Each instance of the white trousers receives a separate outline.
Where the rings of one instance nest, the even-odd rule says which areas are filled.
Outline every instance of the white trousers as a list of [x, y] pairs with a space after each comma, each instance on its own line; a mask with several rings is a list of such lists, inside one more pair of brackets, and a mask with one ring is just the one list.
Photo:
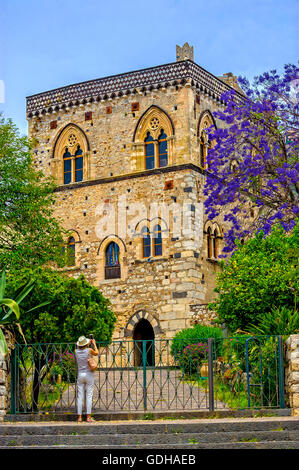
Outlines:
[[93, 392], [94, 384], [94, 372], [82, 372], [78, 374], [77, 385], [77, 409], [78, 415], [82, 415], [82, 411], [84, 396], [86, 396], [86, 413], [91, 415], [92, 401]]

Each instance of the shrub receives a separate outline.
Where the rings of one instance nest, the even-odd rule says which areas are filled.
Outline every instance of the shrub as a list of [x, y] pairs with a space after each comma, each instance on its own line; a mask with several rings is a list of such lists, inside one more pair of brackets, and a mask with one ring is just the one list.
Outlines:
[[299, 311], [295, 310], [289, 309], [284, 306], [280, 308], [273, 308], [271, 312], [266, 313], [262, 316], [258, 318], [259, 322], [259, 326], [251, 325], [246, 329], [249, 333], [261, 335], [279, 335], [288, 336], [299, 332]]
[[67, 351], [56, 358], [53, 361], [49, 360], [50, 366], [50, 378], [52, 382], [56, 382], [59, 374], [63, 381], [69, 383], [74, 383], [76, 379], [77, 369], [76, 360], [74, 354]]
[[[174, 337], [172, 341], [171, 348], [171, 353], [173, 357], [177, 358], [179, 354], [181, 354], [186, 346], [198, 343], [203, 340], [207, 340], [209, 338], [221, 339], [223, 335], [221, 328], [214, 327], [201, 325], [198, 324], [192, 327], [184, 329], [177, 333]], [[218, 355], [221, 355], [219, 350]]]
[[278, 324], [275, 320], [270, 323], [272, 308], [280, 309], [284, 308], [290, 311], [296, 310], [296, 296], [299, 288], [298, 273], [299, 222], [293, 231], [287, 234], [282, 228], [276, 228], [265, 238], [262, 231], [242, 245], [240, 244], [230, 259], [221, 263], [222, 271], [217, 275], [215, 291], [219, 294], [214, 303], [210, 303], [210, 308], [217, 312], [218, 320], [225, 324], [232, 334], [238, 329], [247, 330], [250, 324], [262, 328], [266, 322], [269, 326], [268, 333], [274, 334], [273, 327], [277, 331]]
[[[75, 342], [81, 334], [92, 333], [98, 341], [111, 341], [113, 331], [116, 318], [110, 307], [110, 303], [97, 288], [93, 286], [81, 275], [78, 279], [72, 278], [48, 268], [38, 268], [34, 269], [25, 269], [12, 273], [8, 277], [8, 295], [27, 283], [31, 280], [35, 279], [34, 287], [28, 296], [22, 301], [22, 314], [20, 318], [20, 323], [25, 336], [28, 343], [48, 343]], [[42, 302], [49, 302], [49, 304], [37, 310], [32, 309]]]
[[208, 345], [207, 342], [201, 342], [186, 346], [181, 353], [180, 352], [177, 358], [177, 363], [186, 374], [191, 375], [197, 372], [199, 367], [204, 360], [206, 360], [207, 356]]
[[[278, 370], [279, 348], [277, 336], [252, 336], [248, 334], [239, 335], [228, 338], [224, 341], [223, 350], [223, 356], [221, 359], [221, 366], [217, 370], [218, 379], [228, 386], [233, 394], [245, 389], [247, 395], [247, 365], [249, 369], [249, 383], [253, 385], [250, 389], [251, 406], [270, 406], [277, 406], [278, 402], [278, 393], [277, 389], [278, 377]], [[246, 356], [246, 349], [248, 353]]]

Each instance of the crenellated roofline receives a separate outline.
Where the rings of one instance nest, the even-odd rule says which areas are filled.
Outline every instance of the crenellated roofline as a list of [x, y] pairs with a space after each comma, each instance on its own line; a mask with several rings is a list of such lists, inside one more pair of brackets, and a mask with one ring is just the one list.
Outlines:
[[[190, 86], [195, 87], [198, 91], [206, 94], [217, 101], [221, 103], [221, 94], [233, 88], [191, 60], [186, 60], [134, 71], [69, 85], [52, 90], [32, 95], [26, 98], [27, 104], [27, 117], [29, 118], [43, 114], [55, 112], [74, 106], [95, 102], [99, 102], [114, 98], [157, 89], [166, 88], [170, 86]], [[244, 96], [235, 90], [238, 97], [242, 100]]]

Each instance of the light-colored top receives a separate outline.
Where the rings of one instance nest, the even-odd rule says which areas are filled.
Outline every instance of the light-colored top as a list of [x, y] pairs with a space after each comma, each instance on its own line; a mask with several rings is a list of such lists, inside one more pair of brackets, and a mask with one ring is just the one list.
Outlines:
[[87, 349], [77, 349], [75, 350], [75, 354], [77, 362], [78, 368], [78, 374], [85, 372], [91, 372], [91, 371], [88, 364], [88, 359], [90, 355], [89, 352], [89, 348], [85, 348]]

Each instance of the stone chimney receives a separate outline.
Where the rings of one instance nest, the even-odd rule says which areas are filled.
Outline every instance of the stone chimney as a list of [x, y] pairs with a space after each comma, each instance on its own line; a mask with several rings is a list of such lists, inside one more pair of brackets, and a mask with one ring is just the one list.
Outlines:
[[221, 80], [239, 92], [244, 94], [243, 90], [242, 90], [238, 84], [237, 80], [237, 76], [234, 76], [232, 72], [228, 72], [230, 73], [225, 73], [221, 76], [217, 77]]
[[176, 45], [176, 60], [179, 61], [190, 60], [194, 61], [194, 55], [193, 46], [190, 46], [187, 41], [182, 47]]
[[225, 73], [221, 76], [217, 78], [219, 78], [230, 86], [235, 88], [237, 77], [233, 75], [232, 71], [227, 73]]

